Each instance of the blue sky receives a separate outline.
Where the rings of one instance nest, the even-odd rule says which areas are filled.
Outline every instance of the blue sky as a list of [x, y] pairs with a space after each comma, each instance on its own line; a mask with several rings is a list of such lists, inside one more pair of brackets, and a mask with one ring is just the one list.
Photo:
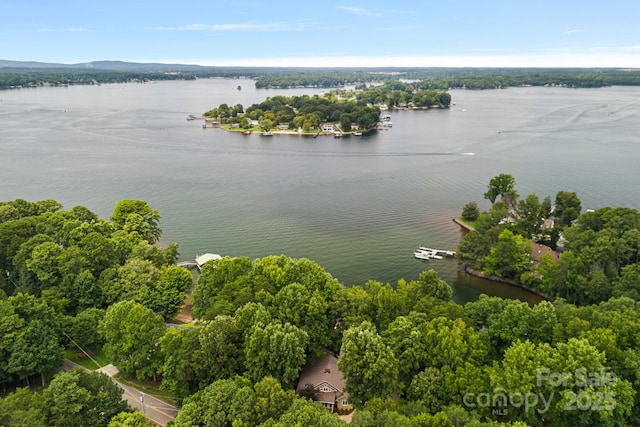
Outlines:
[[98, 60], [120, 60], [140, 62], [166, 62], [211, 65], [279, 66], [478, 66], [640, 67], [640, 0], [620, 0], [536, 0], [468, 0], [360, 1], [338, 0], [207, 1], [87, 0], [34, 1], [0, 0], [0, 59], [71, 63]]

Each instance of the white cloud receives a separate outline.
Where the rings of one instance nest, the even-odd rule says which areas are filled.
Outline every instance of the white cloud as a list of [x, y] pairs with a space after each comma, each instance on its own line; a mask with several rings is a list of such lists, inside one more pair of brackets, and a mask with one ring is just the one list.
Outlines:
[[337, 9], [349, 12], [354, 14], [358, 16], [373, 17], [383, 17], [382, 13], [377, 12], [373, 12], [365, 9], [355, 7], [345, 6], [336, 6], [336, 10]]
[[152, 30], [165, 31], [206, 31], [219, 32], [242, 31], [256, 31], [260, 32], [277, 31], [299, 31], [314, 25], [307, 21], [278, 22], [264, 23], [258, 23], [250, 21], [245, 23], [204, 24], [195, 23], [181, 26], [159, 27], [153, 27]]
[[583, 32], [583, 30], [579, 29], [571, 29], [573, 30], [569, 30], [562, 33], [562, 36], [570, 36], [579, 33]]
[[25, 31], [29, 32], [50, 33], [55, 33], [68, 32], [75, 33], [86, 32], [90, 32], [91, 30], [87, 28], [83, 27], [71, 27], [64, 29], [55, 29], [44, 27], [43, 27], [36, 30], [27, 30]]

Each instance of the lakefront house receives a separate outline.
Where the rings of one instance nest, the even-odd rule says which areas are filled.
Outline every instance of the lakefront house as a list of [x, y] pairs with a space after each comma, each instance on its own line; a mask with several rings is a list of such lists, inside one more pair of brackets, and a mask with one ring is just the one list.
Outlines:
[[323, 404], [329, 411], [342, 413], [349, 412], [354, 408], [348, 403], [348, 394], [344, 392], [345, 381], [343, 376], [337, 365], [338, 357], [332, 353], [328, 353], [323, 357], [312, 364], [304, 368], [299, 379], [297, 389], [297, 393], [307, 395], [311, 394], [314, 400]]

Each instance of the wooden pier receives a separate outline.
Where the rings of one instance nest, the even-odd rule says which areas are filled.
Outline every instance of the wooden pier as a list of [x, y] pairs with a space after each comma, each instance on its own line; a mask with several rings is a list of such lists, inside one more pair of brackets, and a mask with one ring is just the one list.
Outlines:
[[184, 261], [176, 264], [178, 266], [187, 269], [191, 270], [191, 269], [199, 267], [198, 266], [198, 264], [194, 261]]

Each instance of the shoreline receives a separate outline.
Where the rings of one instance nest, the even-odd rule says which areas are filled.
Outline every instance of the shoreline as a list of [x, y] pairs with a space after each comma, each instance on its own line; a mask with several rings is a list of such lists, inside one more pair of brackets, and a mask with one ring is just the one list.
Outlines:
[[[529, 292], [542, 298], [543, 300], [553, 302], [555, 299], [537, 290], [520, 284], [512, 280], [493, 275], [486, 275], [481, 271], [472, 268], [466, 264], [462, 265], [462, 269], [466, 274], [499, 283], [505, 284], [519, 288]], [[466, 231], [474, 231], [473, 227], [464, 223], [457, 218], [453, 218], [453, 221]]]
[[492, 275], [485, 275], [482, 271], [473, 269], [466, 264], [463, 264], [462, 268], [464, 272], [472, 276], [488, 280], [499, 283], [505, 284], [519, 288], [531, 293], [540, 297], [546, 301], [553, 302], [555, 299], [539, 291], [517, 283], [514, 281], [509, 279], [505, 279], [498, 276]]
[[[282, 135], [305, 136], [313, 137], [322, 136], [331, 136], [336, 137], [336, 132], [320, 131], [322, 132], [303, 132], [283, 130], [273, 130], [269, 131], [270, 135]], [[359, 131], [339, 132], [340, 136], [362, 136], [373, 132], [378, 130], [377, 128], [369, 130], [363, 131]], [[228, 132], [245, 134], [248, 130], [238, 129], [229, 129], [222, 126], [211, 126]], [[260, 135], [264, 132], [260, 130], [251, 129], [249, 134], [260, 134]], [[359, 132], [361, 135], [354, 135]]]
[[473, 227], [461, 221], [457, 218], [453, 218], [453, 222], [457, 224], [461, 227], [467, 231], [473, 231], [474, 229]]

